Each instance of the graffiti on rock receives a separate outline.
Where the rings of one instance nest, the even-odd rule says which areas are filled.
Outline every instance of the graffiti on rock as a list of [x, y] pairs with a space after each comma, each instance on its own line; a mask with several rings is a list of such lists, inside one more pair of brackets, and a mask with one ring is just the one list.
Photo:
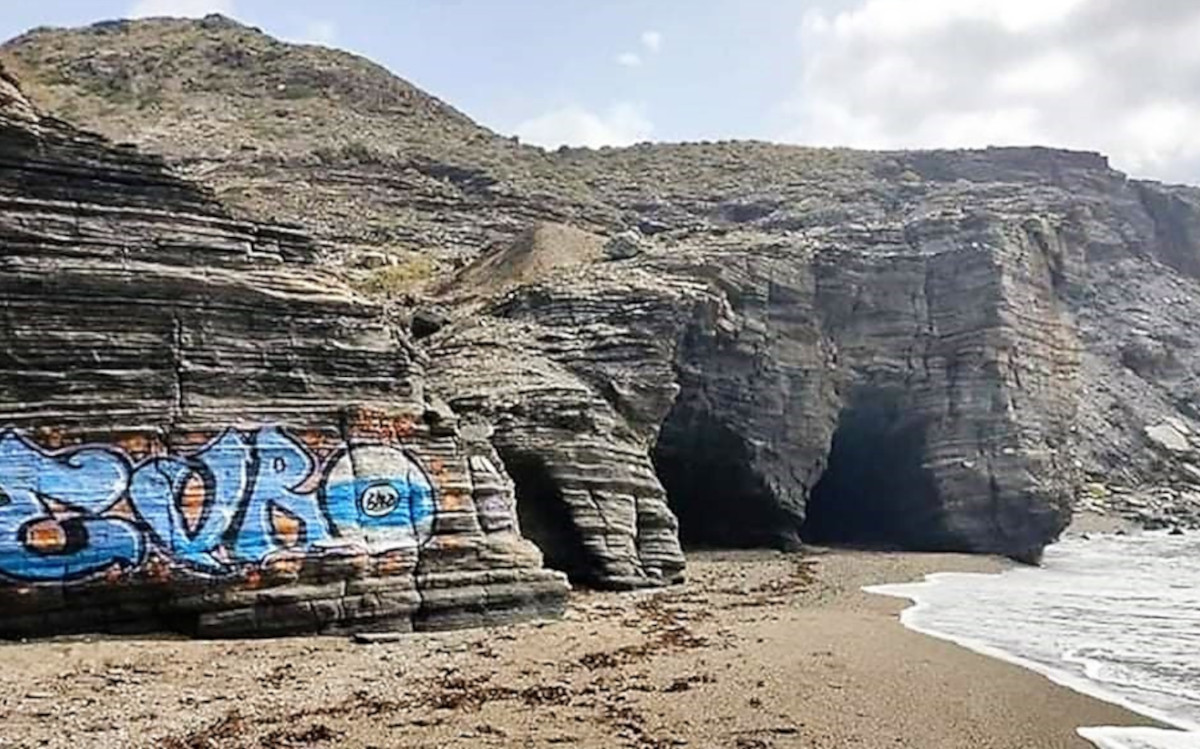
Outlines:
[[194, 452], [146, 457], [136, 462], [121, 447], [87, 445], [47, 451], [11, 429], [0, 435], [0, 577], [32, 583], [75, 580], [116, 568], [138, 568], [154, 553], [199, 574], [227, 575], [247, 564], [262, 564], [278, 553], [314, 553], [354, 545], [374, 554], [415, 547], [429, 537], [435, 508], [433, 485], [421, 467], [404, 451], [390, 444], [348, 444], [321, 456], [279, 427], [264, 427], [247, 433], [229, 428]]
[[[10, 432], [0, 438], [0, 540], [0, 573], [35, 581], [83, 576], [117, 563], [132, 565], [142, 562], [145, 554], [144, 539], [135, 524], [124, 518], [105, 516], [126, 490], [130, 475], [129, 463], [123, 456], [105, 448], [88, 447], [57, 453], [44, 453]], [[48, 505], [51, 500], [69, 513], [57, 519]]]

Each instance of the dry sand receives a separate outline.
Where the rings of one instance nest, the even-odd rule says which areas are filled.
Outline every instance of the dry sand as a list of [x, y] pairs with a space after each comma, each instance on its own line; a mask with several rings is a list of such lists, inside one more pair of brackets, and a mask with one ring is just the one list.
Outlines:
[[896, 620], [903, 601], [860, 593], [861, 585], [914, 580], [931, 571], [995, 571], [1004, 563], [975, 556], [835, 552], [804, 557], [762, 553], [711, 553], [691, 556], [688, 585], [649, 594], [575, 594], [566, 621], [413, 636], [385, 644], [362, 645], [338, 638], [200, 642], [171, 639], [76, 639], [0, 646], [0, 747], [489, 747], [833, 747], [950, 749], [1090, 747], [1074, 733], [1078, 725], [1149, 724], [1144, 718], [1054, 685], [1041, 676], [905, 629]]

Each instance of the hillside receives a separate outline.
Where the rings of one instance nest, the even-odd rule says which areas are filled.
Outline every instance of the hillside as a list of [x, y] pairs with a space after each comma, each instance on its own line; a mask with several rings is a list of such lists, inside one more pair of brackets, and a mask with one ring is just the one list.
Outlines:
[[[222, 200], [246, 216], [298, 224], [342, 251], [349, 264], [378, 252], [403, 258], [412, 250], [445, 261], [471, 253], [479, 246], [518, 232], [524, 219], [552, 218], [586, 224], [610, 222], [612, 213], [589, 198], [588, 191], [556, 169], [548, 155], [487, 131], [458, 111], [361, 57], [321, 47], [286, 44], [219, 15], [196, 21], [164, 19], [105, 22], [81, 30], [37, 29], [0, 47], [0, 60], [20, 79], [27, 95], [40, 107], [119, 142], [127, 141], [164, 156], [186, 175], [206, 182]], [[379, 258], [367, 257], [364, 264], [379, 264]]]

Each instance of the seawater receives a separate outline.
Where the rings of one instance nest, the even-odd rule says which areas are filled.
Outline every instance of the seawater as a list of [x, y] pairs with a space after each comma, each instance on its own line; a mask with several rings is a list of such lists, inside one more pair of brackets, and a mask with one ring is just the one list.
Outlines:
[[1102, 749], [1200, 749], [1200, 535], [1145, 534], [1069, 538], [1047, 548], [1042, 566], [1011, 569], [996, 575], [956, 573], [930, 574], [924, 582], [869, 587], [868, 592], [910, 599], [915, 603], [901, 614], [903, 623], [910, 628], [1037, 671], [1064, 686], [1122, 706], [1171, 726], [1174, 730], [1120, 727], [1080, 727], [1079, 734]]

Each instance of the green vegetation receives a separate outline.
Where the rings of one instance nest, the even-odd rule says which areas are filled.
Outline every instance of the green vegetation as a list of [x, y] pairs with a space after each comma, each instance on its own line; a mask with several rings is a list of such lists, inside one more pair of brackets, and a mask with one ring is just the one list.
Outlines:
[[351, 281], [351, 285], [361, 293], [373, 296], [395, 297], [415, 291], [433, 278], [437, 272], [438, 266], [432, 259], [424, 256], [414, 256], [398, 263], [373, 270], [363, 279]]
[[322, 163], [328, 165], [351, 163], [363, 165], [370, 164], [384, 164], [390, 162], [387, 155], [372, 148], [367, 144], [357, 140], [338, 146], [321, 146], [313, 150], [312, 154]]
[[322, 93], [317, 89], [309, 85], [300, 83], [285, 84], [278, 91], [279, 98], [290, 100], [308, 99], [319, 96]]

